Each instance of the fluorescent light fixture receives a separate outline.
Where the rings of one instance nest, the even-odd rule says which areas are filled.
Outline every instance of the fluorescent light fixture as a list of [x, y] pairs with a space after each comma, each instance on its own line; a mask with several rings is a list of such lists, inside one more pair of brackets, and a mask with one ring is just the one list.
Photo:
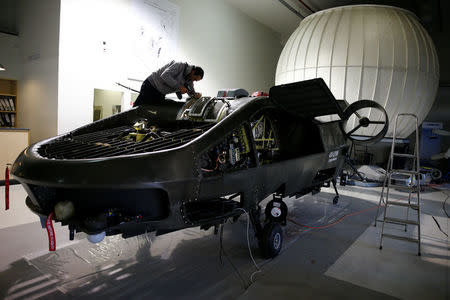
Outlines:
[[1, 64], [0, 65], [0, 71], [5, 71], [6, 70], [4, 66]]

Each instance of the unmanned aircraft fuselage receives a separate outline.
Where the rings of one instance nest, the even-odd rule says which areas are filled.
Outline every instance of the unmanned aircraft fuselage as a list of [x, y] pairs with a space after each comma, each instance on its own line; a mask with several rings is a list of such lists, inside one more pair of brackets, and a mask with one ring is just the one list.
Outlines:
[[[123, 238], [151, 231], [163, 233], [195, 226], [206, 228], [222, 223], [228, 218], [239, 216], [243, 210], [250, 212], [256, 231], [263, 235], [259, 217], [259, 203], [269, 195], [300, 196], [319, 189], [324, 183], [335, 182], [349, 147], [341, 125], [346, 115], [321, 79], [316, 79], [297, 83], [272, 87], [269, 97], [245, 97], [237, 99], [215, 98], [203, 98], [186, 102], [167, 101], [166, 106], [141, 106], [103, 120], [98, 121], [65, 134], [33, 144], [18, 157], [12, 168], [12, 174], [25, 188], [28, 194], [26, 203], [31, 210], [44, 217], [55, 211], [55, 219], [69, 226], [72, 237], [75, 230], [92, 235], [103, 233], [107, 235], [122, 234]], [[266, 209], [266, 218], [282, 223], [287, 215], [279, 202]], [[326, 122], [317, 121], [315, 117], [332, 114], [340, 116], [341, 120]], [[277, 212], [269, 214], [274, 207]]]

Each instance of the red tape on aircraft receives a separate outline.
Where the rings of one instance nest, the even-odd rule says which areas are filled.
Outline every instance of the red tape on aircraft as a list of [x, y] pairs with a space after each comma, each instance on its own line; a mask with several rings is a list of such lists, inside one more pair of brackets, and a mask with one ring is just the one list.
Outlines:
[[55, 234], [52, 222], [52, 219], [54, 215], [54, 212], [53, 212], [49, 214], [46, 220], [46, 227], [48, 235], [49, 243], [49, 251], [55, 251], [56, 247], [56, 243]]

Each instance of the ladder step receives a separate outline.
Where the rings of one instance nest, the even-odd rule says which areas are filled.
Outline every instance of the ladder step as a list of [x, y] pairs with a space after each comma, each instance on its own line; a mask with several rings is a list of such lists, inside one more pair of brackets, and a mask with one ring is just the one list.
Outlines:
[[387, 204], [392, 205], [400, 206], [409, 207], [416, 209], [420, 208], [418, 204], [409, 204], [405, 202], [393, 201], [387, 201]]
[[407, 224], [414, 225], [418, 225], [420, 224], [416, 221], [402, 219], [387, 217], [386, 216], [385, 221], [394, 222], [400, 224]]
[[419, 175], [419, 172], [415, 170], [409, 170], [397, 169], [393, 169], [388, 172], [393, 173], [408, 174]]
[[393, 239], [402, 240], [412, 242], [419, 243], [419, 240], [417, 238], [413, 238], [407, 237], [399, 236], [388, 234], [383, 233], [382, 236], [385, 237]]
[[395, 153], [393, 153], [393, 154], [394, 156], [401, 157], [412, 158], [416, 158], [416, 156], [412, 154]]
[[[389, 188], [407, 189], [408, 190], [414, 190], [417, 188], [414, 186], [399, 185], [393, 184], [389, 184]], [[391, 179], [394, 180], [396, 179]]]

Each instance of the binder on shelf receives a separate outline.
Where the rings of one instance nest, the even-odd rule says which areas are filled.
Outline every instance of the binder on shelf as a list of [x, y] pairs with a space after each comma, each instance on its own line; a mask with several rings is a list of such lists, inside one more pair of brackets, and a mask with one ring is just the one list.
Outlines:
[[4, 127], [8, 127], [9, 125], [7, 121], [6, 117], [4, 113], [3, 113], [1, 114], [0, 115], [1, 120], [2, 118], [2, 122]]
[[15, 127], [15, 115], [13, 114], [10, 115], [11, 121], [12, 128], [13, 127]]
[[2, 102], [4, 106], [6, 111], [12, 110], [11, 109], [9, 105], [9, 100], [8, 102], [6, 98], [5, 98], [1, 100], [3, 101]]
[[0, 114], [0, 127], [5, 127], [5, 125], [1, 116]]
[[9, 103], [12, 111], [15, 111], [16, 110], [15, 107], [14, 101], [12, 97], [10, 98], [9, 99]]
[[1, 100], [0, 98], [1, 107], [2, 105], [2, 110], [6, 111], [7, 109], [8, 111], [8, 106], [7, 108], [6, 103], [3, 98]]
[[0, 98], [0, 110], [4, 111], [5, 110], [6, 110], [3, 104], [3, 100], [4, 99]]
[[11, 127], [11, 123], [10, 118], [8, 114], [4, 114], [6, 121], [8, 127]]

